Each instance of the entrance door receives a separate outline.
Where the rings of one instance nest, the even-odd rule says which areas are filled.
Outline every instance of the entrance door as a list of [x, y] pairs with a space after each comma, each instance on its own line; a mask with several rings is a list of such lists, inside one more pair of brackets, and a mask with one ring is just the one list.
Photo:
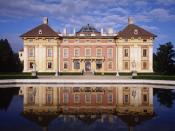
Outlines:
[[91, 70], [91, 62], [90, 61], [86, 61], [85, 64], [85, 70], [86, 72], [90, 72]]

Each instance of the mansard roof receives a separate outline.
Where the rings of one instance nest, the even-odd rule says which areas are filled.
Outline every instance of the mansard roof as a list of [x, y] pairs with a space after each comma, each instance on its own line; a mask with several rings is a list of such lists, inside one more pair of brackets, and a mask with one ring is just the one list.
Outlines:
[[96, 28], [88, 24], [87, 25], [82, 27], [78, 32], [75, 32], [79, 34], [80, 33], [100, 33]]
[[20, 36], [22, 37], [59, 37], [58, 33], [53, 30], [48, 24], [42, 24], [25, 33]]
[[138, 26], [134, 24], [129, 24], [128, 26], [121, 31], [119, 32], [118, 33], [117, 37], [128, 38], [134, 37], [135, 38], [141, 37], [142, 38], [147, 38], [154, 37], [152, 38], [156, 37], [156, 35]]

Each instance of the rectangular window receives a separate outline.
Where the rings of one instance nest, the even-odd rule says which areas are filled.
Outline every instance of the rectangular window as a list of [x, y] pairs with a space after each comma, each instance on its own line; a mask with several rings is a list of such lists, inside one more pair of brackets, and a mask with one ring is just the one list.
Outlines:
[[80, 49], [79, 48], [75, 48], [74, 51], [74, 57], [79, 57], [80, 55]]
[[129, 70], [129, 61], [124, 61], [124, 70]]
[[142, 61], [142, 69], [148, 69], [148, 62], [146, 61]]
[[101, 57], [102, 55], [102, 48], [97, 48], [96, 51], [96, 55], [97, 57]]
[[107, 51], [107, 58], [112, 58], [113, 54], [113, 48], [108, 48]]
[[110, 43], [114, 41], [112, 39], [108, 39], [109, 44]]
[[102, 68], [102, 60], [97, 60], [96, 63], [96, 69], [99, 70]]
[[96, 94], [96, 103], [102, 103], [102, 94]]
[[53, 95], [49, 93], [48, 95], [47, 93], [47, 97], [46, 102], [48, 104], [53, 104]]
[[124, 57], [129, 57], [129, 48], [124, 48]]
[[53, 49], [52, 48], [48, 48], [47, 51], [47, 57], [52, 57], [53, 55]]
[[112, 70], [113, 66], [113, 62], [111, 61], [109, 61], [107, 65], [108, 69], [111, 70]]
[[52, 69], [52, 62], [47, 62], [47, 67], [48, 69]]
[[124, 104], [129, 104], [129, 96], [130, 95], [126, 94], [124, 96], [124, 102], [123, 100]]
[[64, 58], [68, 58], [69, 56], [69, 52], [68, 48], [64, 48], [63, 51], [63, 56]]
[[111, 93], [107, 95], [107, 99], [108, 103], [112, 103], [113, 101], [113, 93], [112, 95]]
[[63, 93], [63, 103], [68, 103], [69, 101], [69, 97], [68, 93]]
[[65, 70], [68, 69], [68, 63], [69, 62], [65, 61], [64, 60], [63, 67]]
[[91, 103], [91, 95], [92, 94], [89, 93], [85, 94], [85, 103]]
[[91, 55], [91, 48], [86, 48], [85, 51], [85, 55], [86, 57], [90, 57]]
[[80, 101], [80, 94], [74, 94], [74, 103], [79, 103]]
[[35, 51], [34, 48], [29, 48], [28, 52], [29, 50], [28, 54], [29, 52], [28, 56], [29, 54], [29, 57], [34, 57], [35, 53], [33, 52]]
[[80, 63], [77, 59], [75, 62], [74, 60], [74, 69], [80, 69]]
[[33, 66], [34, 62], [29, 62], [29, 69], [33, 69]]
[[148, 54], [147, 51], [148, 53], [147, 49], [143, 49], [142, 52], [142, 57], [147, 57]]

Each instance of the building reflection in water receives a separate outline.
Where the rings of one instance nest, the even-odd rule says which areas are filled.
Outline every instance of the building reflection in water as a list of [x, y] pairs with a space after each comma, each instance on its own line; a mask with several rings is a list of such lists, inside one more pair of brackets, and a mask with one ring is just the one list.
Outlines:
[[86, 124], [90, 124], [97, 120], [102, 123], [106, 121], [113, 123], [117, 117], [127, 124], [129, 131], [133, 127], [137, 125], [146, 120], [154, 118], [153, 103], [153, 88], [149, 87], [125, 87], [121, 86], [113, 87], [57, 87], [59, 88], [51, 87], [38, 86], [36, 87], [21, 87], [19, 92], [24, 98], [24, 110], [22, 114], [23, 116], [31, 121], [34, 121], [44, 128], [42, 129], [47, 130], [48, 125], [56, 118], [63, 118], [64, 122], [69, 121], [75, 121], [80, 120]]

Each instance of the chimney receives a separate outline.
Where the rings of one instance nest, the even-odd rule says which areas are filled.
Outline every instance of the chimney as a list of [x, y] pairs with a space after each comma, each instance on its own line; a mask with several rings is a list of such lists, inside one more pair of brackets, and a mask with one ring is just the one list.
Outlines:
[[128, 17], [128, 26], [130, 24], [134, 24], [134, 21], [132, 17]]
[[66, 26], [63, 30], [63, 35], [67, 35], [67, 31]]
[[108, 30], [108, 34], [111, 34], [112, 36], [113, 32], [113, 28], [109, 28]]
[[74, 36], [76, 34], [76, 30], [74, 26], [73, 31]]
[[48, 24], [48, 17], [43, 17], [43, 24]]
[[101, 29], [101, 35], [105, 34], [104, 33], [104, 31], [102, 27]]

